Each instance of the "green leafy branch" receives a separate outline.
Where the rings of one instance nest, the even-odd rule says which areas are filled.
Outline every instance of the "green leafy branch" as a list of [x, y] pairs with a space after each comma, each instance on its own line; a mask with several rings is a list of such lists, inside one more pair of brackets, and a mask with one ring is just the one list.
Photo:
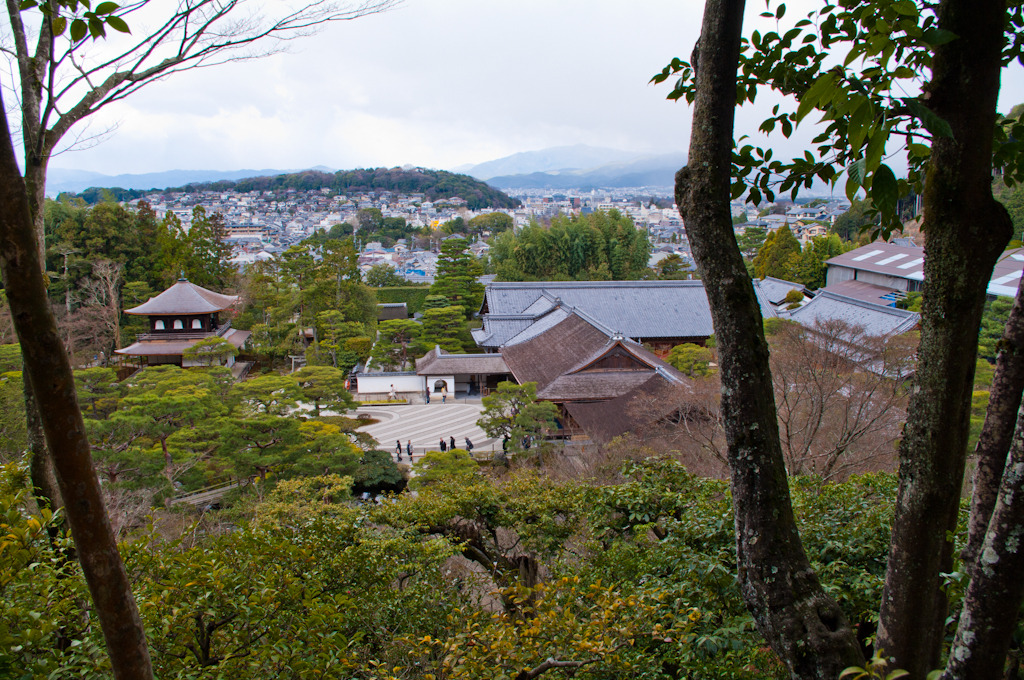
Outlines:
[[94, 39], [105, 37], [107, 27], [122, 33], [130, 34], [129, 26], [123, 19], [115, 14], [120, 8], [118, 4], [105, 0], [92, 9], [90, 0], [22, 0], [19, 8], [23, 11], [35, 8], [39, 10], [50, 19], [53, 36], [59, 36], [68, 31], [72, 42], [76, 43], [89, 36]]
[[[881, 223], [877, 230], [886, 236], [901, 226], [897, 208], [899, 198], [923, 189], [924, 168], [930, 156], [931, 139], [952, 136], [950, 125], [929, 108], [927, 85], [933, 48], [957, 39], [956, 35], [939, 27], [933, 6], [908, 0], [883, 0], [867, 3], [824, 4], [786, 30], [778, 27], [787, 13], [783, 2], [761, 15], [777, 22], [776, 31], [754, 31], [743, 43], [737, 86], [737, 105], [755, 101], [758, 91], [766, 86], [797, 101], [796, 110], [784, 110], [777, 104], [759, 128], [764, 134], [780, 131], [786, 139], [815, 110], [824, 129], [812, 140], [817, 148], [787, 162], [774, 159], [771, 150], [738, 141], [733, 156], [733, 199], [746, 195], [747, 202], [775, 201], [776, 193], [789, 192], [794, 199], [802, 187], [810, 188], [817, 179], [835, 185], [845, 173], [847, 196], [851, 199], [864, 190]], [[994, 129], [994, 163], [1010, 184], [1024, 178], [1024, 129], [1019, 121], [1004, 121]], [[650, 80], [655, 84], [676, 78], [667, 99], [695, 101], [700, 47], [699, 43], [691, 63], [676, 58]], [[1016, 2], [1007, 27], [1004, 63], [1022, 59], [1021, 2]], [[905, 150], [909, 165], [907, 179], [898, 179], [886, 159]], [[835, 54], [844, 54], [842, 63], [836, 63]]]

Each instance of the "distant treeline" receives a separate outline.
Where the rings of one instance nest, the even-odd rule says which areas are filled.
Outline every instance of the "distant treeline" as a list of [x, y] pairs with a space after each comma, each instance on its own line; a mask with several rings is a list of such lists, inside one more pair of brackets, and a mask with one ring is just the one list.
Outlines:
[[517, 208], [521, 203], [503, 192], [469, 176], [440, 170], [384, 168], [350, 170], [329, 173], [313, 170], [267, 177], [256, 177], [236, 181], [224, 180], [214, 182], [192, 183], [177, 188], [141, 190], [129, 190], [118, 188], [90, 188], [78, 195], [90, 205], [106, 200], [125, 201], [143, 197], [156, 191], [168, 192], [233, 191], [239, 192], [262, 191], [282, 192], [287, 190], [306, 191], [327, 188], [339, 194], [375, 191], [390, 191], [397, 194], [422, 193], [428, 201], [457, 197], [466, 200], [469, 209], [496, 208]]

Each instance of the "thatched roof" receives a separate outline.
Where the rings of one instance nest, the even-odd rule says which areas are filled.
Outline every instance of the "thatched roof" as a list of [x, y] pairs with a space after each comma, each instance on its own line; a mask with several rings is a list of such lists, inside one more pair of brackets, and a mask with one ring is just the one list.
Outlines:
[[657, 421], [677, 410], [680, 404], [679, 390], [688, 388], [686, 384], [681, 385], [669, 382], [658, 376], [652, 376], [632, 390], [613, 399], [594, 402], [567, 402], [563, 405], [576, 422], [595, 442], [603, 444], [618, 436], [631, 431], [640, 426]]
[[518, 344], [506, 345], [501, 354], [518, 383], [537, 382], [537, 398], [562, 404], [580, 427], [595, 441], [604, 442], [618, 435], [659, 419], [679, 406], [679, 390], [688, 390], [691, 383], [684, 375], [637, 343], [611, 331], [584, 313], [574, 311], [547, 329]]

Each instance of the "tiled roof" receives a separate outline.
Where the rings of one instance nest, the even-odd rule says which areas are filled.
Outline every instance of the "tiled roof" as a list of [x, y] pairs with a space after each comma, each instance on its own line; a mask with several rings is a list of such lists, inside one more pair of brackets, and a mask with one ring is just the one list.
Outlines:
[[203, 314], [221, 311], [228, 308], [238, 301], [239, 296], [225, 295], [214, 292], [181, 279], [176, 282], [166, 290], [142, 304], [134, 308], [125, 310], [126, 314], [141, 315]]
[[[200, 337], [186, 340], [175, 340], [172, 335], [172, 339], [162, 340], [147, 340], [136, 342], [124, 348], [115, 350], [117, 354], [136, 356], [175, 356], [182, 355], [185, 350], [200, 341]], [[237, 348], [241, 348], [250, 336], [252, 332], [234, 329], [230, 329], [222, 337]], [[211, 333], [208, 337], [214, 337]]]
[[[827, 261], [827, 266], [839, 266], [887, 275], [917, 281], [924, 281], [924, 267], [925, 249], [920, 247], [893, 243], [877, 242], [840, 255]], [[1024, 268], [1024, 247], [1004, 252], [994, 268], [987, 291], [991, 295], [1015, 296]]]
[[1015, 296], [1024, 270], [1024, 247], [1004, 252], [1000, 259], [996, 264], [987, 291], [990, 295]]
[[773, 305], [778, 305], [782, 303], [789, 292], [794, 290], [803, 291], [805, 287], [803, 284], [787, 281], [771, 277], [765, 277], [759, 281], [755, 281], [755, 284], [766, 299]]
[[815, 298], [790, 314], [790, 318], [806, 326], [811, 326], [831, 320], [840, 320], [853, 327], [861, 327], [866, 335], [879, 336], [896, 335], [910, 330], [918, 325], [921, 316], [917, 313], [873, 303], [858, 299], [837, 294], [827, 289], [822, 289]]
[[416, 360], [416, 373], [420, 375], [490, 374], [506, 374], [510, 372], [501, 354], [450, 354], [436, 346], [423, 357]]
[[[486, 290], [483, 319], [484, 332], [474, 334], [475, 339], [484, 346], [495, 347], [522, 341], [537, 334], [533, 329], [526, 335], [522, 335], [532, 321], [541, 321], [553, 309], [560, 306], [567, 311], [579, 311], [611, 330], [637, 340], [648, 340], [658, 338], [706, 338], [713, 333], [711, 315], [702, 281], [589, 281], [585, 282], [506, 282], [490, 284]], [[754, 281], [763, 316], [767, 318], [778, 316], [765, 292], [769, 289], [763, 282]]]
[[[514, 345], [531, 339], [545, 332], [567, 318], [572, 312], [561, 307], [550, 313], [540, 317], [526, 325], [522, 331], [507, 339], [502, 345]], [[507, 328], [513, 328], [510, 324]]]

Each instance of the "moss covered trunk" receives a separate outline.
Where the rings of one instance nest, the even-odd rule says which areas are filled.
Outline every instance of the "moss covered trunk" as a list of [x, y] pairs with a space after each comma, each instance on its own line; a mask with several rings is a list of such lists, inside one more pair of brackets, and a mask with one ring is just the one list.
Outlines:
[[735, 518], [739, 582], [744, 600], [766, 640], [797, 677], [835, 679], [845, 667], [863, 660], [853, 630], [836, 604], [824, 592], [805, 555], [794, 518], [778, 430], [777, 415], [760, 310], [735, 237], [730, 211], [731, 161], [737, 68], [744, 4], [743, 0], [709, 0], [706, 5], [699, 51], [699, 67], [688, 163], [676, 176], [676, 198], [709, 299], [718, 347], [722, 389], [722, 413], [727, 438]]
[[1006, 10], [1003, 1], [943, 0], [938, 9], [939, 25], [959, 37], [935, 49], [931, 82], [922, 98], [929, 108], [951, 126], [953, 136], [934, 138], [923, 199], [925, 250], [922, 326], [917, 377], [900, 451], [900, 484], [877, 642], [884, 655], [918, 679], [939, 666], [947, 607], [939, 575], [951, 570], [953, 546], [949, 539], [955, 527], [963, 480], [979, 326], [991, 270], [1013, 231], [1007, 213], [992, 197], [992, 146]]

